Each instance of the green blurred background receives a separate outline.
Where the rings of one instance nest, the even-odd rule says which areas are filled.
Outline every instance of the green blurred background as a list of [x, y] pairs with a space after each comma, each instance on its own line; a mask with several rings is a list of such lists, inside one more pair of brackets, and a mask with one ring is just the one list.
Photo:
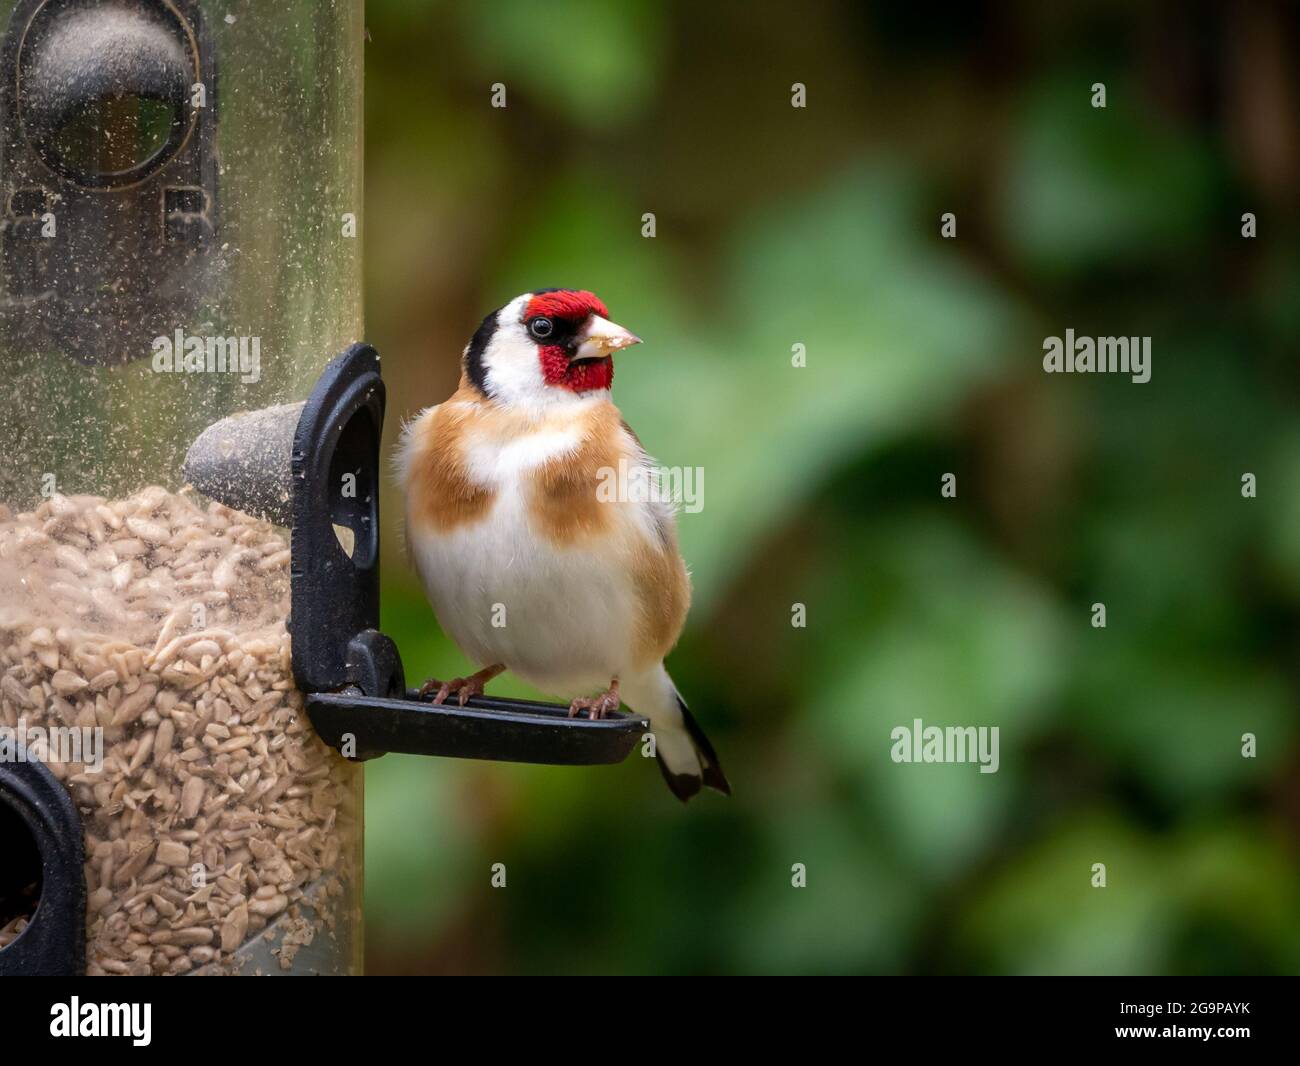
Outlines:
[[[1294, 4], [815, 4], [372, 0], [367, 8], [365, 230], [368, 338], [385, 354], [392, 445], [398, 421], [454, 390], [460, 350], [486, 311], [535, 286], [589, 287], [647, 343], [619, 362], [614, 400], [662, 464], [704, 467], [704, 510], [679, 522], [696, 594], [689, 624], [668, 666], [721, 753], [736, 794], [679, 804], [641, 757], [616, 767], [574, 769], [385, 757], [367, 769], [367, 962], [370, 973], [932, 973], [1293, 973], [1300, 969], [1300, 750], [1296, 727], [1300, 488], [1297, 32]], [[402, 646], [410, 679], [460, 674], [472, 667], [439, 632], [400, 547], [400, 495], [387, 488], [383, 625]], [[1153, 380], [1043, 374], [1042, 339], [1070, 327], [1085, 335], [1151, 335]], [[1000, 727], [1001, 769], [892, 763], [889, 730], [913, 722]], [[940, 239], [940, 214], [957, 214], [957, 239]], [[1259, 237], [1242, 238], [1242, 213], [1257, 214]], [[492, 863], [506, 864], [508, 888], [490, 886]], [[807, 84], [807, 108], [791, 107], [792, 83]], [[1090, 625], [1092, 603], [1106, 603], [1108, 627]], [[958, 498], [940, 498], [946, 472], [957, 474]], [[1258, 476], [1258, 498], [1242, 498], [1243, 473]], [[1107, 108], [1091, 107], [1093, 83], [1106, 83]], [[642, 213], [656, 213], [657, 237], [642, 238]], [[507, 86], [507, 108], [489, 106], [495, 82]], [[807, 628], [791, 627], [793, 603], [807, 605]], [[791, 887], [792, 864], [806, 864], [807, 888]], [[1242, 758], [1242, 734], [1258, 737], [1257, 758]], [[791, 367], [793, 344], [806, 345], [807, 367]], [[507, 676], [496, 693], [530, 694]]]

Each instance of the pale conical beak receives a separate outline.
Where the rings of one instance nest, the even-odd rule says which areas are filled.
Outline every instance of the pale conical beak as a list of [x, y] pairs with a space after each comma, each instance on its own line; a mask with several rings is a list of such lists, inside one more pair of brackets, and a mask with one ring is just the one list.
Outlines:
[[577, 335], [578, 346], [572, 359], [579, 360], [600, 358], [642, 342], [639, 338], [623, 327], [611, 322], [600, 316], [592, 314]]

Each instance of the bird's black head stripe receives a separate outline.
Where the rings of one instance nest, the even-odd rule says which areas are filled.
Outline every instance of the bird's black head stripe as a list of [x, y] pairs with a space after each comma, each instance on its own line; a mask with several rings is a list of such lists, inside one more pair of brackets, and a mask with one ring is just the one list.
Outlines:
[[483, 360], [484, 353], [496, 330], [500, 308], [491, 312], [485, 317], [468, 344], [464, 358], [464, 364], [467, 375], [476, 388], [485, 395], [489, 395], [486, 378], [486, 370]]

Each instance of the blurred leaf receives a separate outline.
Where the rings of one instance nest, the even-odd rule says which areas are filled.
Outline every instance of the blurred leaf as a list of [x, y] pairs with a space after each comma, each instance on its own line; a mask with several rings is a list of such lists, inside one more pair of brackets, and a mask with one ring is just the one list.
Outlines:
[[454, 910], [475, 868], [468, 860], [472, 843], [464, 837], [460, 820], [447, 814], [455, 811], [455, 774], [446, 770], [446, 763], [418, 757], [391, 754], [367, 765], [365, 788], [366, 820], [365, 846], [367, 914], [377, 918], [373, 929], [389, 942], [389, 947], [401, 950], [401, 937], [410, 933], [426, 935]]
[[[997, 834], [1024, 781], [1024, 746], [1041, 730], [1061, 679], [1060, 620], [1043, 594], [987, 556], [953, 528], [936, 520], [894, 520], [881, 523], [862, 551], [861, 599], [885, 601], [886, 610], [875, 624], [854, 626], [821, 619], [829, 654], [818, 676], [830, 675], [801, 715], [801, 726], [822, 741], [826, 759], [862, 783], [862, 793], [884, 823], [899, 854], [926, 879], [948, 879], [977, 859]], [[891, 731], [900, 725], [910, 730], [916, 718], [926, 726], [983, 726], [999, 728], [999, 767], [995, 773], [981, 773], [976, 765], [893, 763]]]
[[[961, 940], [978, 971], [1041, 975], [1143, 974], [1157, 972], [1177, 921], [1167, 903], [1174, 875], [1164, 867], [1157, 847], [1114, 814], [1089, 816], [1056, 826], [1052, 836], [1022, 854], [1009, 857], [987, 883], [976, 887], [976, 898], [963, 916]], [[1092, 888], [1092, 866], [1105, 863], [1107, 883], [1105, 888]]]
[[[845, 818], [844, 811], [822, 806], [777, 811], [768, 823], [765, 844], [759, 863], [739, 888], [738, 916], [729, 926], [728, 955], [739, 960], [741, 970], [762, 973], [832, 974], [888, 971], [902, 969], [909, 932], [920, 917], [923, 900], [909, 890], [905, 878], [880, 841]], [[792, 865], [801, 862], [806, 870], [806, 888], [792, 887]]]
[[[1000, 188], [1002, 227], [1011, 245], [1030, 268], [1061, 278], [1104, 264], [1131, 270], [1138, 264], [1167, 261], [1202, 241], [1217, 172], [1205, 145], [1152, 113], [1130, 78], [1100, 78], [1077, 69], [1064, 74], [1054, 70], [1042, 83], [1028, 89], [1006, 177]], [[1091, 84], [1099, 79], [1107, 83], [1107, 108], [1091, 107]], [[1222, 219], [1222, 225], [1235, 233], [1235, 216]]]
[[[1291, 700], [1285, 682], [1253, 666], [1205, 653], [1173, 657], [1152, 655], [1108, 618], [1108, 628], [1094, 631], [1081, 611], [1074, 686], [1078, 728], [1097, 743], [1106, 760], [1120, 762], [1147, 787], [1179, 806], [1212, 802], [1224, 789], [1261, 784], [1280, 764], [1296, 734]], [[1259, 739], [1256, 758], [1243, 758], [1241, 737], [1249, 732]]]
[[1294, 918], [1300, 911], [1300, 879], [1285, 836], [1253, 821], [1237, 820], [1187, 829], [1171, 848], [1171, 863], [1177, 872], [1171, 902], [1184, 916], [1178, 942], [1174, 947], [1175, 971], [1187, 973], [1294, 974], [1300, 966], [1300, 930]]
[[652, 0], [549, 0], [544, 6], [524, 0], [502, 0], [458, 6], [468, 43], [484, 78], [483, 97], [486, 108], [489, 84], [501, 81], [510, 93], [532, 93], [580, 125], [595, 128], [610, 127], [624, 120], [648, 102], [655, 87], [662, 58], [666, 11]]
[[1286, 591], [1292, 602], [1300, 600], [1300, 427], [1293, 426], [1276, 441], [1274, 454], [1267, 458], [1264, 472], [1257, 471], [1259, 498], [1244, 503], [1270, 503], [1264, 510], [1266, 516], [1265, 547], [1274, 576], [1285, 583]]
[[[1293, 918], [1297, 904], [1297, 874], [1282, 844], [1256, 824], [1239, 822], [1189, 831], [1180, 838], [1142, 834], [1113, 813], [1091, 815], [1057, 827], [1052, 836], [1008, 860], [998, 874], [980, 890], [961, 920], [962, 963], [982, 971], [1039, 974], [1145, 974], [1163, 972], [1294, 972], [1298, 938]], [[1092, 864], [1106, 864], [1106, 887], [1092, 887]]]

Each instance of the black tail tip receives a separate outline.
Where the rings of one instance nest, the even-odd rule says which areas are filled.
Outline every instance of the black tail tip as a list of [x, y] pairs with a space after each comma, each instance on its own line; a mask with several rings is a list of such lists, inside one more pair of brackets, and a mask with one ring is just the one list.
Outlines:
[[726, 796], [731, 796], [731, 786], [720, 766], [715, 764], [709, 764], [704, 767], [703, 784]]
[[685, 802], [698, 793], [703, 784], [727, 796], [731, 796], [731, 787], [720, 765], [720, 761], [712, 745], [679, 693], [675, 693], [684, 725], [697, 751], [702, 769], [700, 775], [687, 774], [681, 775], [672, 774], [666, 767], [662, 759], [658, 760], [663, 775], [669, 787], [678, 798]]
[[727, 796], [731, 796], [731, 786], [721, 769], [715, 765], [705, 765], [701, 775], [689, 773], [683, 774], [676, 774], [669, 770], [662, 758], [656, 758], [663, 777], [669, 788], [678, 799], [685, 803], [698, 794], [703, 786], [707, 786]]

